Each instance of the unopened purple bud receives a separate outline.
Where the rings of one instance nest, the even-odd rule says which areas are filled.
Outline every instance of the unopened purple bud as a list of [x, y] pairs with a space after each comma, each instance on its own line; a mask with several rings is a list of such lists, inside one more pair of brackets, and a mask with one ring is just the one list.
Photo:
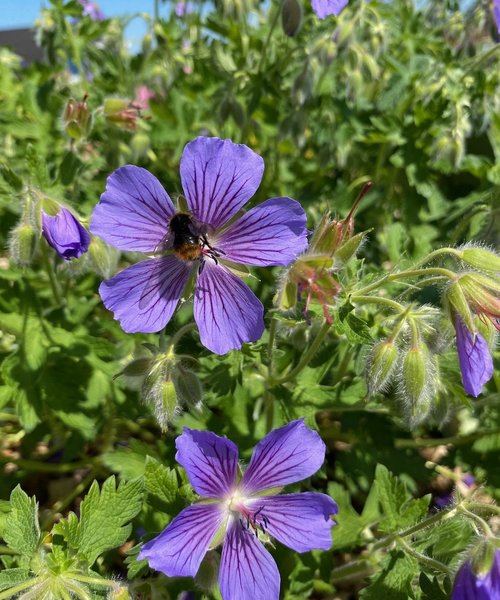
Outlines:
[[478, 552], [482, 555], [479, 559], [475, 557], [471, 560], [466, 561], [460, 568], [456, 576], [451, 597], [451, 600], [492, 600], [500, 598], [500, 549], [496, 548], [489, 542], [478, 545]]
[[66, 208], [60, 206], [58, 213], [52, 216], [42, 210], [41, 214], [42, 222], [42, 233], [47, 241], [65, 261], [74, 258], [78, 258], [88, 250], [90, 239], [89, 234], [74, 215]]
[[483, 385], [493, 376], [493, 362], [488, 345], [480, 333], [471, 331], [462, 320], [460, 316], [456, 315], [454, 323], [456, 332], [457, 347], [462, 378], [464, 389], [466, 393], [476, 397], [481, 393]]

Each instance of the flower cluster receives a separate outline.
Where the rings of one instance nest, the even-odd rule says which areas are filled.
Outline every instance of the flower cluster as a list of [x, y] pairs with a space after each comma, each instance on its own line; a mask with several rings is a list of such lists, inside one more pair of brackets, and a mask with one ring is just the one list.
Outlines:
[[269, 542], [270, 535], [297, 552], [305, 552], [315, 549], [330, 549], [332, 542], [331, 529], [334, 524], [330, 517], [338, 511], [335, 501], [325, 494], [309, 492], [276, 495], [283, 486], [297, 482], [315, 473], [324, 462], [325, 446], [318, 434], [305, 426], [303, 420], [298, 420], [271, 432], [257, 444], [247, 469], [241, 477], [238, 464], [238, 450], [234, 442], [210, 432], [187, 429], [176, 440], [176, 459], [184, 468], [194, 489], [201, 499], [181, 512], [162, 533], [142, 547], [139, 558], [148, 560], [151, 567], [171, 577], [195, 576], [207, 551], [223, 543], [219, 575], [220, 590], [224, 600], [275, 600], [279, 599], [280, 577], [275, 561], [261, 543]]
[[182, 184], [189, 212], [176, 210], [172, 201], [157, 179], [145, 169], [129, 165], [118, 169], [108, 178], [106, 189], [93, 213], [90, 226], [91, 232], [119, 249], [154, 254], [152, 258], [127, 268], [111, 279], [102, 283], [99, 290], [105, 306], [112, 311], [126, 332], [157, 332], [164, 328], [171, 318], [180, 299], [187, 295], [190, 281], [197, 276], [194, 297], [194, 315], [203, 345], [215, 353], [222, 354], [261, 337], [264, 329], [263, 305], [246, 284], [232, 272], [241, 264], [261, 266], [287, 265], [307, 247], [306, 217], [301, 205], [288, 197], [270, 198], [236, 219], [240, 209], [255, 193], [262, 178], [264, 168], [263, 159], [246, 146], [217, 138], [199, 137], [185, 146], [180, 167]]

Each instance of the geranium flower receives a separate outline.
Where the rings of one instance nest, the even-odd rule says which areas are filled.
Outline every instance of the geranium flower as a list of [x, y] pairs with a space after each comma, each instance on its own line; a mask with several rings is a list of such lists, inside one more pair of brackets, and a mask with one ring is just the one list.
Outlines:
[[493, 0], [493, 12], [494, 18], [498, 31], [499, 35], [500, 33], [500, 0]]
[[462, 380], [465, 392], [475, 397], [481, 393], [483, 385], [493, 376], [493, 363], [487, 342], [478, 331], [471, 332], [458, 314], [455, 317], [454, 322], [456, 333], [457, 348], [462, 376]]
[[78, 0], [80, 5], [83, 7], [83, 16], [89, 16], [91, 20], [97, 21], [101, 21], [105, 19], [105, 15], [104, 14], [96, 3], [91, 0]]
[[322, 20], [328, 16], [333, 15], [338, 16], [347, 5], [350, 0], [311, 0], [312, 7], [317, 16]]
[[87, 231], [81, 224], [77, 218], [66, 208], [60, 206], [58, 213], [52, 216], [41, 210], [42, 229], [42, 233], [50, 246], [54, 248], [61, 258], [68, 260], [79, 257], [89, 249], [90, 237]]
[[[93, 213], [90, 230], [118, 249], [158, 254], [153, 258], [129, 267], [101, 285], [99, 291], [105, 306], [112, 311], [126, 332], [157, 332], [164, 328], [172, 316], [192, 274], [198, 274], [194, 295], [194, 316], [200, 332], [201, 342], [215, 353], [222, 354], [261, 337], [264, 328], [262, 304], [246, 284], [230, 270], [238, 263], [264, 266], [288, 264], [307, 247], [304, 210], [295, 200], [282, 197], [267, 200], [233, 221], [240, 209], [255, 193], [262, 178], [264, 166], [262, 158], [246, 146], [217, 138], [199, 137], [186, 145], [181, 159], [180, 170], [182, 184], [190, 214], [177, 213], [170, 198], [157, 179], [145, 169], [128, 165], [117, 170], [108, 178], [106, 189]], [[174, 232], [173, 217], [180, 230]]]
[[459, 570], [455, 579], [452, 593], [451, 600], [492, 600], [500, 598], [500, 549], [495, 549], [493, 559], [490, 567], [486, 573], [476, 573], [472, 566], [470, 561], [466, 561]]
[[195, 576], [207, 551], [223, 542], [219, 576], [220, 591], [224, 600], [277, 600], [279, 596], [280, 576], [274, 560], [262, 544], [272, 536], [290, 548], [300, 553], [316, 549], [329, 549], [332, 543], [331, 528], [334, 524], [330, 517], [338, 511], [335, 501], [325, 494], [310, 492], [276, 495], [283, 486], [299, 481], [314, 474], [322, 465], [325, 455], [325, 445], [317, 433], [305, 426], [303, 420], [297, 420], [270, 433], [256, 445], [246, 472], [240, 477], [238, 466], [238, 450], [234, 442], [210, 432], [187, 429], [176, 440], [176, 460], [183, 466], [196, 493], [202, 497], [200, 502], [187, 507], [173, 520], [161, 534], [143, 546], [138, 559], [148, 559], [150, 567], [171, 577], [184, 576]]

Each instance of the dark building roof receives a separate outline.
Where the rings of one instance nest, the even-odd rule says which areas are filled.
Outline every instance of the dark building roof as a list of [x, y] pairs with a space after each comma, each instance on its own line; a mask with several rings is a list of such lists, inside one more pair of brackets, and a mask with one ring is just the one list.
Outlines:
[[43, 51], [36, 43], [34, 30], [27, 28], [19, 28], [21, 29], [0, 30], [0, 47], [8, 47], [23, 58], [28, 63], [35, 61], [42, 60], [43, 56]]

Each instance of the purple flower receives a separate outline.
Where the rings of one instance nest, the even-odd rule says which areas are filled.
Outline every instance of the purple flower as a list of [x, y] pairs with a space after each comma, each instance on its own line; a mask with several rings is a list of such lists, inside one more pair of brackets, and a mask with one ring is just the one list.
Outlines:
[[95, 21], [101, 21], [105, 19], [105, 16], [96, 3], [91, 0], [78, 0], [79, 4], [83, 7], [83, 15], [86, 16]]
[[493, 376], [493, 363], [488, 344], [478, 331], [471, 332], [457, 313], [454, 321], [456, 333], [456, 340], [463, 385], [466, 393], [476, 397], [481, 393], [483, 385]]
[[500, 33], [500, 0], [493, 0], [493, 12], [494, 18], [498, 31], [499, 35]]
[[488, 571], [482, 574], [476, 574], [473, 569], [470, 561], [465, 562], [459, 570], [455, 579], [452, 593], [451, 600], [492, 600], [500, 598], [500, 550], [496, 548], [492, 563]]
[[59, 207], [59, 212], [54, 216], [49, 215], [42, 210], [41, 214], [42, 222], [42, 232], [49, 245], [54, 248], [61, 258], [68, 260], [79, 257], [88, 250], [90, 239], [89, 234], [74, 215], [67, 209], [63, 207]]
[[317, 16], [322, 20], [328, 16], [333, 15], [338, 16], [347, 5], [350, 0], [311, 0], [312, 7]]
[[208, 549], [223, 543], [219, 575], [220, 590], [223, 600], [277, 600], [279, 596], [280, 576], [274, 561], [261, 542], [267, 542], [271, 536], [299, 553], [317, 549], [329, 549], [332, 543], [331, 528], [334, 524], [330, 517], [338, 511], [336, 503], [326, 494], [310, 492], [276, 495], [282, 486], [299, 481], [314, 474], [322, 465], [325, 455], [325, 445], [317, 433], [305, 426], [301, 419], [273, 431], [257, 444], [247, 469], [240, 479], [238, 464], [238, 450], [234, 442], [210, 432], [187, 429], [176, 440], [176, 460], [183, 466], [196, 493], [202, 497], [201, 501], [186, 508], [173, 520], [161, 534], [143, 546], [138, 558], [148, 560], [151, 567], [171, 577], [195, 576]]
[[192, 12], [192, 8], [191, 3], [187, 2], [185, 0], [183, 1], [176, 2], [175, 7], [175, 12], [176, 16], [180, 17], [184, 17]]
[[307, 247], [304, 210], [295, 200], [283, 197], [269, 199], [234, 220], [241, 208], [253, 195], [261, 182], [264, 166], [262, 158], [245, 146], [216, 138], [199, 137], [185, 146], [180, 165], [181, 180], [190, 213], [177, 213], [170, 198], [157, 179], [145, 169], [128, 165], [117, 170], [108, 178], [106, 189], [94, 210], [90, 230], [118, 249], [158, 254], [152, 258], [129, 267], [101, 285], [99, 291], [105, 306], [112, 311], [126, 332], [156, 332], [164, 328], [172, 316], [191, 276], [198, 273], [194, 296], [194, 316], [199, 328], [201, 342], [214, 353], [222, 354], [261, 337], [264, 328], [262, 304], [246, 284], [232, 272], [237, 263], [261, 266], [287, 265]]

